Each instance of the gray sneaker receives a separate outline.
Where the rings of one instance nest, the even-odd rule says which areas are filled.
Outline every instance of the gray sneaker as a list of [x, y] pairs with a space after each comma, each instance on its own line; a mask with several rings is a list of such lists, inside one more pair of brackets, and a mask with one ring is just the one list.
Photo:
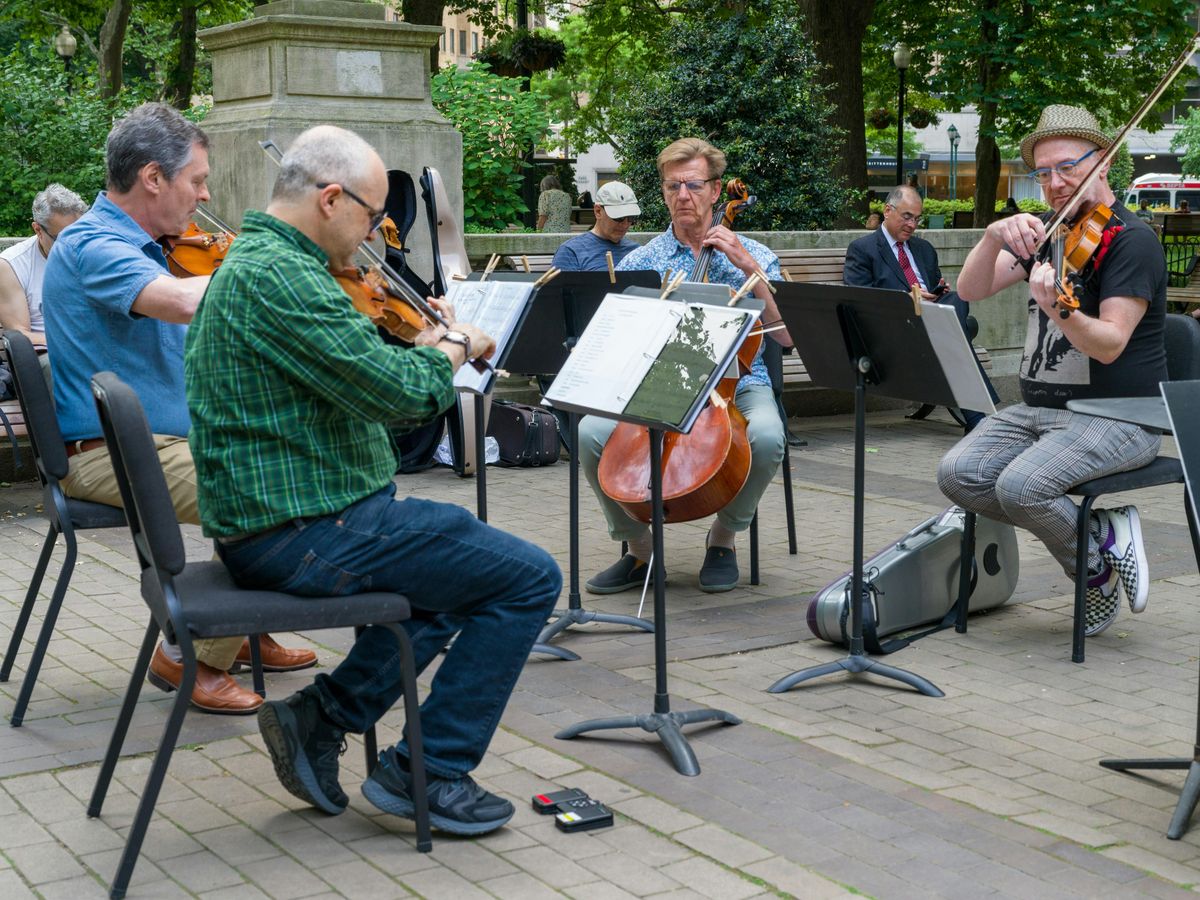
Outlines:
[[338, 782], [339, 757], [346, 749], [345, 733], [329, 722], [321, 713], [319, 700], [310, 687], [283, 700], [265, 702], [258, 711], [258, 723], [279, 781], [293, 795], [330, 815], [341, 814], [348, 804], [348, 798]]
[[[426, 792], [432, 826], [449, 833], [463, 835], [480, 835], [498, 829], [511, 819], [515, 811], [510, 802], [483, 789], [468, 776], [447, 779], [429, 775]], [[415, 818], [415, 807], [412, 797], [412, 777], [405, 760], [392, 747], [380, 754], [378, 765], [362, 786], [362, 793], [374, 806], [387, 813], [410, 819]]]

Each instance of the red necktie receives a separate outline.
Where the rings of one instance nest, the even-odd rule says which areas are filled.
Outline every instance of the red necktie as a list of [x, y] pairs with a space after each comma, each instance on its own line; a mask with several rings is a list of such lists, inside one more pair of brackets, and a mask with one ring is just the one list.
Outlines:
[[898, 242], [896, 246], [900, 267], [907, 282], [910, 287], [915, 284], [919, 284], [919, 279], [910, 261], [903, 242]]

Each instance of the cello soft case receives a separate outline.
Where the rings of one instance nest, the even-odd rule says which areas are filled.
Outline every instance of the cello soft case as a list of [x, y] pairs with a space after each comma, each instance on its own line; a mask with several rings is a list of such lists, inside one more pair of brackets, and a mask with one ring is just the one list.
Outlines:
[[[880, 647], [878, 639], [941, 621], [957, 600], [965, 511], [954, 505], [939, 515], [928, 519], [864, 563], [863, 631], [868, 652], [889, 652], [904, 644]], [[998, 607], [1012, 598], [1020, 568], [1014, 527], [978, 515], [975, 532], [975, 558], [972, 568], [969, 610], [973, 612]], [[846, 573], [811, 598], [806, 617], [812, 633], [820, 639], [846, 646], [850, 629], [848, 601], [853, 573]]]

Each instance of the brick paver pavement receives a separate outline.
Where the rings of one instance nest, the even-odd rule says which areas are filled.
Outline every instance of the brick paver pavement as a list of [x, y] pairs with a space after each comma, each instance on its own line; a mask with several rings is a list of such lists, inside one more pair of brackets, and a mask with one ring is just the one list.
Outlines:
[[[352, 806], [336, 819], [305, 809], [276, 782], [253, 720], [189, 715], [136, 871], [130, 896], [277, 897], [795, 897], [1095, 897], [1183, 895], [1200, 883], [1200, 827], [1177, 842], [1164, 837], [1183, 777], [1179, 771], [1124, 775], [1097, 766], [1105, 756], [1185, 756], [1195, 733], [1197, 638], [1192, 598], [1199, 583], [1177, 487], [1108, 498], [1101, 505], [1135, 501], [1141, 510], [1153, 580], [1148, 611], [1135, 619], [1126, 610], [1107, 634], [1089, 641], [1086, 665], [1069, 663], [1070, 583], [1036, 541], [1020, 535], [1022, 575], [1013, 604], [972, 619], [968, 635], [943, 633], [924, 639], [888, 660], [932, 680], [947, 693], [939, 700], [872, 679], [826, 678], [775, 696], [764, 689], [786, 672], [839, 657], [840, 651], [813, 638], [805, 623], [806, 598], [849, 566], [852, 458], [851, 421], [840, 417], [793, 422], [809, 445], [792, 453], [801, 552], [787, 555], [780, 488], [769, 489], [761, 509], [762, 585], [747, 584], [748, 547], [739, 545], [744, 585], [726, 595], [705, 595], [696, 588], [705, 524], [671, 525], [667, 535], [670, 683], [675, 708], [720, 707], [743, 717], [743, 725], [700, 727], [687, 732], [704, 771], [693, 779], [675, 774], [655, 737], [641, 731], [607, 732], [566, 742], [552, 736], [560, 727], [594, 716], [650, 712], [653, 692], [652, 636], [609, 625], [575, 627], [557, 639], [583, 656], [571, 663], [535, 657], [526, 668], [478, 779], [513, 800], [519, 811], [510, 826], [477, 841], [436, 835], [432, 854], [416, 854], [410, 824], [377, 813], [355, 789], [366, 771], [357, 739], [341, 761]], [[0, 898], [104, 896], [167, 710], [168, 697], [147, 686], [101, 819], [88, 821], [83, 812], [145, 621], [127, 533], [110, 529], [81, 534], [80, 560], [24, 727], [0, 730]], [[947, 422], [912, 423], [889, 411], [869, 417], [866, 548], [880, 548], [944, 506], [933, 479], [934, 465], [957, 435]], [[489, 519], [567, 559], [567, 465], [536, 470], [489, 470]], [[18, 485], [0, 491], [0, 638], [5, 646], [44, 532], [37, 491]], [[566, 836], [529, 808], [529, 795], [557, 785], [583, 787], [618, 812], [613, 829]], [[473, 505], [475, 485], [441, 469], [401, 479], [404, 492]], [[585, 488], [582, 538], [584, 579], [615, 557]], [[350, 637], [324, 632], [290, 639], [317, 648], [323, 667], [335, 664]], [[638, 598], [634, 593], [583, 600], [588, 608], [635, 613]], [[311, 672], [269, 677], [268, 691], [278, 698], [308, 682]], [[10, 710], [28, 654], [27, 647], [0, 699]], [[189, 558], [211, 556], [198, 529], [187, 528]], [[395, 740], [403, 717], [393, 712], [383, 722], [381, 740]]]

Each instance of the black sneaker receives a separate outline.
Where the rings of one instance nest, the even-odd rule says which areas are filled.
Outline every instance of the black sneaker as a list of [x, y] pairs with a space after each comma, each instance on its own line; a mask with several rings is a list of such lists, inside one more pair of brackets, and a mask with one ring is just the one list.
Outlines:
[[330, 815], [340, 814], [348, 806], [348, 798], [338, 782], [338, 758], [346, 749], [344, 732], [327, 721], [321, 713], [319, 701], [309, 688], [280, 701], [266, 701], [258, 711], [258, 723], [279, 781], [293, 795]]
[[[483, 789], [467, 775], [453, 780], [430, 775], [428, 779], [426, 792], [432, 826], [449, 833], [463, 835], [480, 835], [498, 829], [510, 820], [516, 810], [510, 802]], [[380, 754], [378, 766], [362, 785], [362, 793], [374, 806], [387, 813], [410, 819], [416, 818], [412, 796], [412, 777], [407, 768], [407, 761], [402, 759], [392, 747]]]
[[702, 591], [710, 593], [727, 592], [736, 587], [740, 576], [735, 550], [731, 548], [709, 547], [706, 552], [705, 559], [699, 573], [699, 586]]
[[[585, 583], [586, 590], [593, 594], [610, 594], [641, 587], [646, 580], [648, 564], [627, 552], [616, 563], [594, 576]], [[651, 585], [654, 577], [651, 576]]]

